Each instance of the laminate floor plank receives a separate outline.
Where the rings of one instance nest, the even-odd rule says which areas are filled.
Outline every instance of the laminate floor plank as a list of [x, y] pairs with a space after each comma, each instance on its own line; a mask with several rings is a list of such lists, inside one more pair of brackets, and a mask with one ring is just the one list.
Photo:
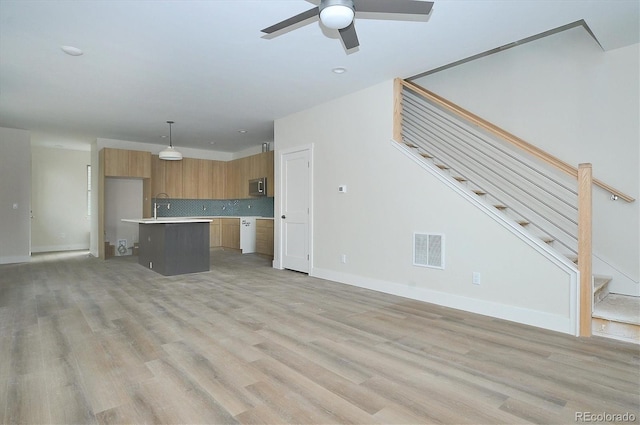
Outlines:
[[33, 424], [52, 423], [50, 414], [49, 405], [46, 389], [46, 381], [43, 373], [33, 373], [31, 374], [19, 375], [9, 380], [6, 392], [6, 399], [5, 424]]
[[602, 338], [580, 338], [319, 279], [299, 273], [273, 269], [268, 258], [223, 250], [211, 250], [211, 272], [165, 277], [138, 265], [135, 257], [117, 257], [104, 262], [81, 253], [34, 254], [31, 263], [0, 265], [0, 423], [104, 424], [377, 424], [463, 424], [576, 423], [576, 412], [630, 413], [640, 417], [640, 346]]

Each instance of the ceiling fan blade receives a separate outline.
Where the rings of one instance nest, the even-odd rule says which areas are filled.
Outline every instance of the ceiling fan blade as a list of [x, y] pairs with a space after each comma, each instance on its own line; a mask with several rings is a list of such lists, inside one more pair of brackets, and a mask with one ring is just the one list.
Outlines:
[[292, 17], [282, 21], [276, 24], [261, 30], [263, 33], [270, 34], [303, 21], [308, 19], [312, 17], [317, 17], [319, 14], [319, 7], [315, 7]]
[[355, 10], [358, 12], [393, 13], [402, 14], [419, 14], [426, 15], [430, 13], [434, 3], [429, 1], [403, 0], [353, 0]]
[[339, 30], [340, 35], [347, 50], [354, 48], [359, 46], [359, 43], [354, 24], [353, 20], [350, 25], [344, 28]]

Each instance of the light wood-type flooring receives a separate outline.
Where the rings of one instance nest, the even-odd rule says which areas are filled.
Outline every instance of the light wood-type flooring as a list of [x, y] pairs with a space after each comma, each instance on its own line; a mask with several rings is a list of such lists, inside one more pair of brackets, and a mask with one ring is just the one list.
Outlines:
[[36, 255], [30, 264], [0, 265], [0, 423], [108, 424], [113, 423], [188, 424], [418, 424], [433, 423], [456, 424], [576, 423], [576, 414], [633, 414], [638, 422], [640, 375], [640, 346], [601, 338], [583, 339], [312, 278], [300, 273], [271, 269], [269, 259], [218, 250], [212, 252], [212, 272], [167, 278], [138, 265], [133, 257], [102, 261], [79, 253]]

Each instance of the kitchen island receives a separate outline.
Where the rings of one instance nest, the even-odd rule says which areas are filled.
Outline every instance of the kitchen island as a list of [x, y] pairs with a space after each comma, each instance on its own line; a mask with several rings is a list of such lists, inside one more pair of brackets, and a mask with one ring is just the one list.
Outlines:
[[122, 219], [123, 222], [139, 223], [139, 264], [163, 275], [168, 276], [208, 271], [210, 270], [209, 231], [209, 227], [212, 220], [205, 218], [151, 218], [147, 219]]

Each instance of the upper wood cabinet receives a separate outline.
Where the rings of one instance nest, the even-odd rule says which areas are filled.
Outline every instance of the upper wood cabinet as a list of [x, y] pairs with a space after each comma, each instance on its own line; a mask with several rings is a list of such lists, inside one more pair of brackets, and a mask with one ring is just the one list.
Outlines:
[[250, 198], [248, 191], [248, 180], [265, 177], [267, 178], [267, 196], [272, 197], [274, 194], [274, 152], [270, 151], [259, 154], [234, 160], [227, 163], [227, 198], [234, 199], [241, 199]]
[[227, 199], [227, 163], [223, 161], [211, 161], [211, 189], [209, 194], [211, 199]]
[[151, 186], [152, 198], [161, 193], [166, 193], [171, 198], [194, 199], [241, 199], [250, 198], [248, 191], [248, 181], [254, 178], [267, 177], [267, 195], [273, 197], [274, 180], [273, 163], [274, 155], [272, 151], [227, 162], [223, 161], [189, 158], [185, 158], [181, 161], [170, 161], [160, 160], [157, 155], [153, 155], [151, 161]]
[[184, 198], [183, 193], [183, 165], [184, 159], [180, 161], [170, 161], [160, 160], [165, 162], [165, 192], [169, 198]]
[[151, 178], [151, 156], [150, 152], [126, 150], [122, 149], [104, 148], [104, 155], [105, 177], [126, 177], [147, 178]]
[[155, 198], [157, 194], [162, 193], [166, 193], [165, 181], [166, 177], [166, 172], [165, 163], [168, 161], [160, 160], [158, 155], [152, 155], [151, 165], [152, 163], [151, 172], [151, 196]]
[[182, 165], [182, 198], [189, 199], [199, 199], [199, 184], [200, 180], [199, 169], [201, 159], [185, 158], [181, 161]]

